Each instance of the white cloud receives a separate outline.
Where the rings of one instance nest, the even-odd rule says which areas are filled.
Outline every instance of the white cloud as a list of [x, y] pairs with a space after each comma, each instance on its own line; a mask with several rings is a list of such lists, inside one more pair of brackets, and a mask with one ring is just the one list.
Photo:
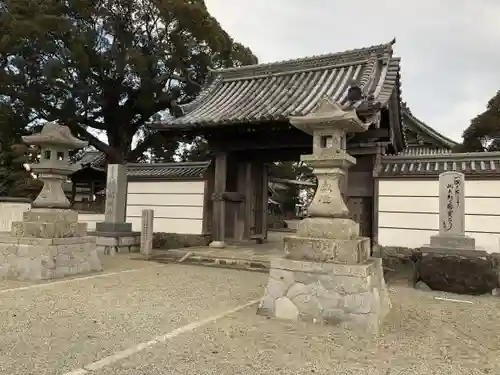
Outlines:
[[403, 97], [415, 115], [445, 135], [458, 140], [469, 121], [485, 108], [487, 102], [500, 88], [500, 9], [500, 0], [406, 0], [359, 0], [355, 2], [338, 2], [330, 0], [206, 0], [209, 9], [227, 31], [238, 41], [250, 47], [262, 62], [266, 62], [339, 51], [387, 42], [396, 36], [395, 54], [402, 58], [402, 83]]

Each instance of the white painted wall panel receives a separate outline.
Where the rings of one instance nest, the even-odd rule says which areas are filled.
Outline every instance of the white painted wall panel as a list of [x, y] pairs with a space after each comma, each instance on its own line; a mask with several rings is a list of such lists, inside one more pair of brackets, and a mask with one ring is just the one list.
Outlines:
[[[203, 229], [202, 226], [202, 220], [184, 219], [174, 219], [156, 218], [155, 216], [153, 227], [155, 232], [162, 232], [184, 234], [201, 234]], [[127, 217], [127, 222], [131, 223], [134, 231], [141, 231], [141, 217]]]
[[[172, 219], [176, 218], [193, 219], [203, 219], [203, 206], [165, 206], [153, 205], [152, 207], [155, 211], [155, 218], [167, 218]], [[142, 213], [142, 210], [147, 209], [151, 206], [141, 205], [127, 205], [127, 217], [141, 217]]]
[[199, 193], [191, 194], [170, 194], [166, 193], [162, 194], [158, 193], [157, 194], [139, 193], [130, 193], [129, 191], [127, 198], [127, 205], [141, 205], [146, 204], [150, 205], [167, 206], [197, 206], [195, 207], [203, 206], [204, 202], [203, 192]]
[[13, 221], [22, 221], [23, 217], [23, 213], [31, 209], [31, 203], [13, 202], [0, 202], [0, 232], [11, 232], [11, 225]]
[[141, 227], [141, 217], [143, 209], [154, 209], [154, 232], [161, 232], [187, 234], [202, 234], [203, 228], [203, 212], [205, 185], [204, 181], [145, 181], [143, 182], [128, 182], [127, 210], [127, 222], [132, 223], [133, 231], [140, 231]]
[[87, 225], [87, 230], [90, 231], [95, 231], [97, 221], [98, 222], [103, 222], [104, 220], [104, 214], [83, 213], [78, 213], [78, 218], [79, 222], [86, 222], [88, 226]]
[[423, 180], [416, 180], [397, 179], [393, 180], [379, 180], [379, 195], [399, 196], [408, 197], [415, 197], [424, 196], [437, 197], [439, 193], [438, 185], [437, 181]]
[[[431, 235], [438, 233], [439, 225], [439, 204], [438, 200], [439, 188], [438, 180], [417, 180], [393, 179], [393, 180], [379, 180], [378, 215], [378, 241], [381, 245], [388, 246], [419, 247], [428, 243]], [[465, 223], [466, 233], [476, 239], [477, 246], [485, 249], [490, 252], [500, 252], [499, 244], [500, 232], [500, 181], [494, 180], [466, 180], [465, 187]]]
[[[135, 182], [128, 182], [126, 218], [127, 222], [131, 223], [134, 231], [141, 231], [142, 209], [154, 209], [154, 231], [184, 234], [202, 234], [203, 228], [203, 210], [205, 185], [204, 181], [153, 181]], [[89, 230], [95, 230], [95, 224], [104, 220], [104, 214], [86, 214], [79, 214], [79, 221], [88, 223]]]
[[203, 194], [204, 188], [204, 181], [146, 181], [142, 182], [128, 182], [128, 194], [132, 193], [147, 194], [145, 193], [156, 194]]

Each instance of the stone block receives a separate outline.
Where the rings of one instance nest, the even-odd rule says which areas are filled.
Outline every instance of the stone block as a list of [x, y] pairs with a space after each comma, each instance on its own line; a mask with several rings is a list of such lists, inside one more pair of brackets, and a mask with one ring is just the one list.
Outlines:
[[346, 240], [355, 239], [359, 237], [359, 224], [350, 219], [344, 218], [316, 218], [308, 218], [304, 219], [299, 223], [297, 231], [297, 236], [302, 237], [324, 238]]
[[270, 268], [305, 273], [303, 272], [319, 274], [331, 274], [341, 276], [350, 276], [365, 277], [376, 274], [376, 268], [381, 266], [381, 260], [376, 258], [370, 258], [364, 263], [353, 265], [346, 264], [326, 263], [307, 261], [299, 261], [281, 258], [272, 258], [270, 262]]
[[284, 243], [285, 257], [289, 259], [300, 260], [306, 260], [318, 262], [333, 262], [351, 264], [361, 263], [367, 260], [370, 255], [370, 239], [361, 237], [349, 240], [335, 240], [324, 238], [317, 238], [294, 236], [284, 237]]
[[59, 223], [64, 222], [73, 223], [78, 221], [78, 216], [77, 212], [70, 210], [46, 209], [33, 209], [23, 213], [23, 221], [28, 222], [38, 222], [55, 223]]
[[131, 232], [132, 230], [132, 225], [131, 223], [121, 222], [100, 222], [96, 223], [96, 232], [100, 232], [117, 233]]
[[24, 237], [47, 238], [81, 237], [86, 235], [87, 227], [87, 223], [69, 222], [31, 222], [24, 221], [20, 222], [12, 222], [11, 236], [16, 237]]
[[105, 237], [97, 236], [96, 239], [96, 245], [101, 246], [118, 246], [118, 241], [120, 240], [116, 237]]
[[292, 320], [301, 320], [315, 323], [340, 325], [344, 327], [376, 334], [383, 319], [389, 311], [391, 306], [383, 275], [381, 259], [370, 259], [362, 264], [354, 265], [300, 261], [285, 259], [272, 259], [269, 279], [262, 299], [257, 310], [257, 314]]
[[11, 241], [4, 241], [5, 236], [0, 239], [0, 277], [5, 278], [12, 278], [22, 280], [38, 280], [64, 277], [79, 274], [103, 270], [96, 251], [95, 240], [90, 237], [82, 237], [85, 241], [74, 242], [72, 238], [65, 239], [60, 237], [57, 244], [49, 243], [46, 241], [33, 241], [30, 243], [24, 243], [12, 244]]
[[456, 249], [471, 250], [475, 250], [475, 238], [463, 235], [434, 235], [436, 236], [431, 236], [430, 241], [430, 247], [433, 248]]
[[139, 245], [140, 243], [140, 237], [139, 235], [135, 235], [133, 236], [122, 236], [118, 237], [118, 246], [124, 246]]
[[140, 232], [118, 233], [106, 233], [96, 232], [96, 244], [99, 248], [100, 255], [110, 255], [112, 256], [118, 253], [138, 252], [140, 245]]

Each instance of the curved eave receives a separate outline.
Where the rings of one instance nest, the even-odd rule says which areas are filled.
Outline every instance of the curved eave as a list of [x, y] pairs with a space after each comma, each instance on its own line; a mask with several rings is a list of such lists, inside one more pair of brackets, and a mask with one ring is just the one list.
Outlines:
[[383, 107], [387, 106], [394, 90], [399, 90], [400, 59], [385, 56], [372, 56], [364, 60], [351, 63], [299, 71], [273, 73], [272, 75], [233, 80], [226, 80], [221, 76], [216, 78], [209, 87], [205, 89], [193, 103], [181, 107], [185, 115], [175, 119], [171, 117], [165, 123], [155, 125], [155, 129], [169, 130], [249, 123], [288, 122], [289, 116], [305, 116], [315, 109], [319, 101], [325, 97], [343, 105], [355, 105], [347, 101], [347, 91], [354, 83], [361, 87], [365, 96], [371, 96]]
[[437, 142], [441, 146], [445, 148], [451, 149], [457, 146], [458, 143], [450, 139], [439, 133], [429, 126], [422, 121], [418, 119], [414, 116], [411, 113], [407, 108], [403, 108], [402, 112], [403, 116], [403, 121], [407, 119], [410, 124], [412, 124], [419, 130], [426, 135]]

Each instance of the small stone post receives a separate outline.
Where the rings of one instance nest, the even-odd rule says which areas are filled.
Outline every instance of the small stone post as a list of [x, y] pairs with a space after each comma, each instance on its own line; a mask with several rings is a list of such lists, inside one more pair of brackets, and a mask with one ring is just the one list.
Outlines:
[[285, 259], [272, 259], [269, 282], [258, 310], [258, 314], [293, 320], [304, 320], [317, 323], [334, 324], [370, 332], [377, 332], [381, 321], [390, 310], [390, 303], [383, 275], [381, 260], [370, 258], [370, 238], [359, 237], [359, 224], [350, 219], [348, 210], [341, 193], [340, 184], [350, 167], [357, 161], [346, 152], [346, 133], [365, 132], [369, 125], [359, 119], [354, 108], [345, 108], [325, 98], [318, 105], [317, 110], [308, 116], [290, 118], [291, 125], [313, 136], [313, 155], [304, 155], [300, 158], [311, 167], [318, 180], [317, 191], [308, 209], [309, 217], [300, 222], [296, 235], [284, 238]]
[[146, 256], [150, 256], [152, 252], [153, 233], [154, 211], [153, 209], [142, 209], [141, 237], [140, 250], [142, 254]]

